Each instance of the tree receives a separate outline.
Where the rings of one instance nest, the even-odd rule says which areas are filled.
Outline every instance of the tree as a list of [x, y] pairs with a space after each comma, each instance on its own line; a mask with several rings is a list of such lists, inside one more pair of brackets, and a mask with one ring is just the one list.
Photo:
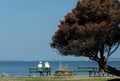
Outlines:
[[100, 67], [105, 71], [112, 74], [119, 76], [120, 76], [120, 71], [112, 67], [107, 65], [107, 61], [110, 56], [116, 51], [120, 44], [120, 2], [117, 0], [79, 0], [77, 3], [76, 7], [72, 9], [72, 12], [68, 13], [65, 17], [65, 19], [61, 21], [58, 29], [55, 33], [55, 34], [52, 38], [51, 47], [55, 48], [59, 51], [61, 55], [66, 55], [83, 56], [88, 57], [93, 60], [97, 62], [99, 66]]

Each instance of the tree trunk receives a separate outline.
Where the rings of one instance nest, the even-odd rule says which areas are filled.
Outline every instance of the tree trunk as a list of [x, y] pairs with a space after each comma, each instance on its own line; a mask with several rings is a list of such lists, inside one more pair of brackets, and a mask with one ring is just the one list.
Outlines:
[[120, 77], [120, 71], [113, 67], [106, 65], [105, 65], [103, 69], [104, 71], [109, 73]]
[[112, 67], [108, 65], [106, 65], [106, 62], [100, 61], [98, 63], [100, 68], [104, 70], [106, 72], [120, 77], [120, 71], [115, 68], [117, 67]]

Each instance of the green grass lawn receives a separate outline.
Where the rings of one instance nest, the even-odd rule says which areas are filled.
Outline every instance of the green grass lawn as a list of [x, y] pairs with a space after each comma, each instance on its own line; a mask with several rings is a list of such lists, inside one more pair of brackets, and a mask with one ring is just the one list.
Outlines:
[[118, 77], [95, 77], [81, 76], [65, 76], [59, 77], [60, 76], [55, 76], [51, 77], [53, 76], [45, 77], [46, 76], [42, 77], [29, 77], [25, 76], [27, 77], [0, 77], [0, 81], [105, 81], [117, 78], [120, 78]]

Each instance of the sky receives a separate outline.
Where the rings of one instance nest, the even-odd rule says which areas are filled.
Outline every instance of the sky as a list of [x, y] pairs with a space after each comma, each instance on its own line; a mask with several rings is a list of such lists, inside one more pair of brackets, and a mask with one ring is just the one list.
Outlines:
[[[55, 50], [56, 49], [51, 48], [49, 44], [51, 41], [51, 39], [55, 32], [58, 28], [59, 23], [60, 25], [60, 20], [63, 20], [65, 15], [69, 12], [76, 6], [77, 0], [0, 0], [0, 60], [8, 61], [12, 61], [16, 60], [21, 61], [29, 61], [48, 60], [61, 60], [59, 61], [66, 60], [76, 60], [74, 61], [83, 60], [88, 60], [88, 58], [81, 57], [67, 56], [62, 56], [58, 54]], [[112, 58], [116, 58], [120, 57], [119, 52], [120, 49], [118, 49], [112, 57]]]

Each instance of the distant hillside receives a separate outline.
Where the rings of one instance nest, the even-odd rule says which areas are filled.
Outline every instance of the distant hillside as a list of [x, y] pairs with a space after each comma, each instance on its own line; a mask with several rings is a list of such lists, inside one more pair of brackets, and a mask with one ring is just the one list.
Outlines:
[[109, 58], [108, 61], [120, 61], [120, 58]]

